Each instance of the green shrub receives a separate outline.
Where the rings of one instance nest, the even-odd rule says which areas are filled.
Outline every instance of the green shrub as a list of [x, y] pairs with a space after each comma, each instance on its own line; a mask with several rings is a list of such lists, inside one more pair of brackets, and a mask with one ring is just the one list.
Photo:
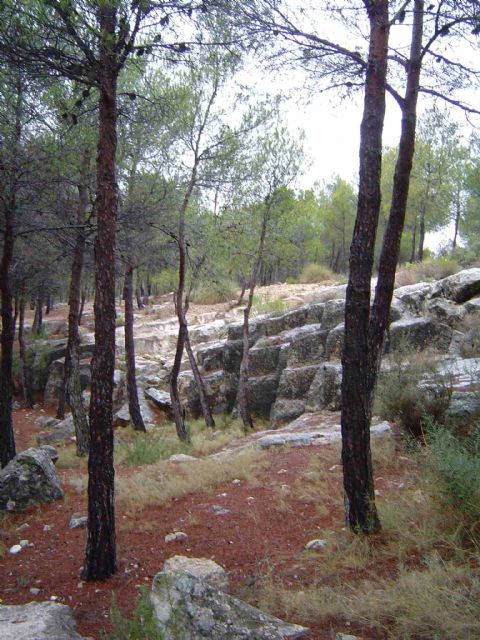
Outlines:
[[330, 281], [334, 281], [337, 277], [329, 267], [315, 263], [310, 263], [305, 266], [302, 271], [298, 279], [300, 283], [308, 284], [309, 283], [320, 283]]
[[131, 442], [120, 444], [118, 450], [122, 463], [128, 466], [141, 466], [154, 464], [160, 460], [169, 458], [171, 455], [188, 452], [188, 446], [182, 443], [176, 438], [167, 438], [156, 434], [142, 433], [135, 433]]
[[286, 284], [290, 285], [299, 283], [298, 282], [298, 279], [292, 276], [288, 276], [286, 279]]
[[110, 612], [110, 618], [112, 626], [111, 632], [102, 634], [102, 640], [163, 640], [164, 636], [160, 630], [156, 621], [155, 617], [153, 604], [150, 599], [148, 587], [142, 585], [141, 593], [134, 611], [131, 618], [128, 618], [123, 615], [114, 597]]
[[237, 287], [232, 281], [220, 281], [208, 282], [202, 281], [195, 286], [192, 297], [192, 302], [201, 305], [210, 305], [230, 301], [237, 296]]
[[430, 477], [430, 485], [434, 499], [454, 521], [455, 525], [463, 540], [467, 539], [478, 547], [480, 543], [480, 427], [468, 438], [461, 440], [453, 435], [450, 431], [429, 421], [427, 432], [427, 447], [425, 451], [425, 456]]
[[153, 277], [152, 281], [156, 286], [160, 295], [172, 292], [177, 288], [178, 282], [178, 270], [174, 268], [168, 268], [163, 270], [158, 274]]
[[274, 315], [281, 315], [287, 311], [288, 309], [286, 304], [283, 300], [279, 299], [264, 301], [254, 297], [253, 308], [253, 313], [257, 315], [267, 314]]
[[[445, 424], [447, 419], [447, 412], [450, 405], [452, 393], [452, 384], [448, 377], [437, 375], [433, 364], [421, 354], [416, 354], [407, 364], [404, 360], [402, 346], [395, 355], [394, 370], [380, 373], [375, 400], [375, 412], [380, 414], [384, 418], [395, 421], [411, 436], [415, 438], [423, 438], [424, 432], [423, 424], [426, 419], [430, 419], [440, 424]], [[429, 378], [428, 384], [423, 380], [427, 373]]]
[[396, 275], [395, 286], [404, 286], [424, 281], [431, 281], [438, 280], [458, 272], [461, 267], [457, 261], [448, 257], [442, 257], [437, 259], [431, 258], [427, 259], [422, 262], [408, 264], [402, 267]]

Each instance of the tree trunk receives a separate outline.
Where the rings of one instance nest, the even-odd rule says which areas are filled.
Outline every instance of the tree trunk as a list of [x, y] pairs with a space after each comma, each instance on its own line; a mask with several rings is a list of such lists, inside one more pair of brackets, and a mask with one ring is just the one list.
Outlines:
[[138, 310], [143, 310], [144, 306], [142, 299], [142, 291], [141, 278], [139, 273], [137, 271], [137, 285], [135, 290], [135, 294], [137, 305]]
[[359, 189], [356, 219], [350, 253], [349, 281], [347, 286], [345, 314], [345, 340], [342, 358], [342, 457], [345, 498], [345, 514], [347, 525], [353, 530], [368, 533], [377, 531], [380, 527], [375, 502], [370, 443], [371, 410], [368, 377], [370, 363], [368, 346], [371, 278], [381, 198], [380, 188], [382, 137], [385, 109], [385, 95], [389, 26], [388, 0], [365, 2], [370, 23], [370, 42], [365, 91], [363, 120], [361, 127]]
[[133, 289], [133, 274], [134, 268], [131, 260], [127, 260], [125, 267], [124, 290], [125, 312], [125, 350], [127, 371], [126, 376], [129, 411], [133, 429], [137, 431], [141, 431], [146, 432], [145, 425], [141, 414], [138, 396], [135, 365], [134, 328]]
[[12, 155], [11, 174], [8, 187], [9, 191], [4, 214], [3, 252], [0, 264], [0, 296], [2, 325], [0, 339], [1, 348], [0, 365], [0, 467], [5, 467], [16, 454], [13, 428], [12, 411], [13, 389], [12, 377], [14, 332], [12, 306], [13, 300], [10, 279], [10, 273], [13, 257], [15, 233], [14, 229], [17, 205], [19, 150], [22, 131], [22, 118], [23, 88], [20, 76], [18, 77], [15, 111], [15, 128], [12, 143]]
[[92, 372], [90, 414], [90, 448], [88, 466], [89, 475], [88, 490], [88, 528], [86, 552], [82, 577], [86, 580], [102, 580], [114, 574], [117, 570], [114, 498], [113, 423], [112, 399], [115, 358], [115, 240], [117, 203], [116, 164], [115, 158], [117, 143], [116, 126], [117, 112], [116, 103], [117, 81], [119, 72], [114, 48], [116, 21], [116, 3], [105, 2], [100, 4], [97, 12], [101, 36], [99, 76], [99, 129], [97, 163], [97, 234], [95, 244], [95, 298], [94, 303], [95, 325], [95, 350], [92, 362]]
[[19, 354], [21, 374], [22, 393], [25, 406], [31, 408], [33, 405], [33, 400], [29, 377], [29, 371], [28, 367], [24, 328], [25, 326], [25, 308], [26, 304], [25, 295], [21, 295], [19, 303], [19, 321], [18, 332]]
[[458, 234], [459, 232], [459, 227], [461, 215], [461, 195], [459, 187], [456, 194], [456, 207], [455, 211], [454, 230], [454, 236], [452, 242], [452, 253], [456, 250]]
[[401, 240], [407, 207], [409, 187], [415, 147], [417, 103], [420, 79], [423, 28], [424, 0], [415, 0], [410, 56], [405, 97], [402, 103], [402, 121], [398, 155], [394, 173], [391, 206], [386, 229], [384, 235], [379, 264], [378, 276], [370, 322], [369, 337], [371, 357], [370, 404], [373, 404], [373, 397], [382, 354], [385, 332], [388, 324], [396, 270], [400, 252]]
[[254, 292], [258, 275], [262, 264], [264, 247], [267, 228], [271, 209], [273, 202], [273, 194], [269, 194], [271, 195], [265, 199], [261, 230], [256, 259], [253, 266], [250, 282], [248, 301], [243, 313], [244, 317], [242, 332], [243, 350], [240, 366], [237, 396], [237, 402], [240, 414], [245, 430], [254, 428], [254, 425], [249, 405], [248, 388], [249, 362], [249, 320], [251, 309], [253, 305]]
[[35, 309], [34, 318], [32, 325], [32, 333], [37, 335], [41, 333], [43, 322], [43, 289], [41, 288], [39, 293], [36, 299], [35, 305]]
[[87, 289], [83, 288], [81, 295], [81, 300], [78, 319], [78, 325], [80, 326], [82, 321], [84, 310], [84, 308], [87, 296]]
[[[67, 400], [72, 408], [72, 415], [75, 427], [77, 447], [77, 455], [82, 456], [88, 454], [89, 436], [88, 422], [82, 400], [79, 367], [79, 353], [80, 341], [79, 328], [81, 280], [83, 268], [85, 245], [85, 237], [83, 231], [80, 227], [76, 233], [76, 239], [71, 270], [69, 293], [68, 340], [65, 354], [63, 382], [60, 390], [56, 418], [65, 419], [65, 407]], [[76, 219], [77, 225], [82, 225], [86, 217], [88, 205], [88, 191], [87, 187], [90, 159], [85, 149], [82, 155], [78, 187], [79, 199]], [[74, 390], [74, 398], [70, 398], [69, 389]]]
[[417, 262], [422, 262], [424, 257], [424, 244], [426, 232], [425, 213], [425, 207], [423, 206], [420, 213], [419, 232], [418, 248], [417, 255], [417, 259], [416, 257]]
[[215, 428], [215, 423], [206, 393], [205, 386], [196, 361], [191, 345], [187, 325], [187, 330], [185, 338], [185, 346], [196, 384], [203, 416], [208, 427]]
[[414, 225], [412, 231], [412, 236], [411, 241], [410, 252], [409, 263], [413, 264], [415, 262], [416, 244], [416, 238], [417, 224], [415, 219]]

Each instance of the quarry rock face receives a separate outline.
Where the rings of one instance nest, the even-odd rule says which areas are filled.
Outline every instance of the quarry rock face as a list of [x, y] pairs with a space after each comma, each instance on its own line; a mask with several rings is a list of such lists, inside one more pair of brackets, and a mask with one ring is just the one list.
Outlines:
[[[344, 340], [345, 285], [333, 287], [320, 287], [304, 298], [308, 303], [285, 313], [253, 317], [249, 327], [249, 375], [250, 405], [253, 413], [270, 420], [278, 426], [309, 412], [340, 409], [341, 358]], [[401, 356], [423, 351], [433, 353], [438, 362], [475, 359], [480, 353], [480, 267], [465, 270], [436, 282], [423, 282], [395, 289], [390, 314], [390, 322], [385, 339], [382, 371], [388, 371], [391, 362]], [[235, 319], [240, 315], [231, 310], [228, 320], [211, 313], [205, 313], [192, 317], [191, 340], [204, 383], [207, 398], [213, 413], [228, 413], [235, 409], [240, 365], [243, 349], [242, 324]], [[137, 348], [146, 352], [137, 354], [143, 363], [144, 372], [139, 370], [138, 383], [147, 399], [171, 418], [169, 379], [177, 332], [175, 320], [149, 320], [138, 328]], [[194, 418], [201, 416], [199, 395], [188, 360], [184, 360], [179, 380], [179, 391], [187, 413]], [[52, 341], [48, 356], [52, 377], [65, 344]], [[120, 409], [127, 400], [124, 380], [121, 375], [115, 386], [115, 408]], [[139, 338], [154, 336], [157, 344], [155, 348]], [[119, 423], [128, 421], [128, 411], [118, 415]], [[45, 442], [56, 442], [56, 428]], [[51, 379], [48, 387], [56, 387]]]

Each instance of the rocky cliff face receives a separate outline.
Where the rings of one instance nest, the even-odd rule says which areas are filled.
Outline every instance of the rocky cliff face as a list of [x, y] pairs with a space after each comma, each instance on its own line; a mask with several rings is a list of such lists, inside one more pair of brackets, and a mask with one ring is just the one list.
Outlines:
[[[340, 406], [341, 353], [343, 345], [344, 285], [308, 291], [309, 302], [282, 315], [257, 317], [250, 322], [250, 396], [252, 411], [278, 425], [293, 420], [304, 413], [323, 409], [338, 410]], [[467, 372], [480, 370], [480, 308], [480, 268], [472, 268], [432, 283], [420, 283], [395, 289], [391, 312], [391, 321], [385, 344], [382, 368], [389, 370], [391, 356], [400, 351], [432, 351], [444, 371], [453, 372], [454, 383], [461, 389]], [[216, 413], [231, 412], [235, 407], [239, 368], [242, 351], [242, 327], [234, 310], [219, 317], [218, 313], [205, 313], [190, 320], [191, 340], [211, 404]], [[160, 305], [162, 312], [157, 320], [146, 315], [136, 326], [137, 373], [139, 385], [151, 401], [152, 393], [168, 392], [168, 381], [176, 335], [175, 322]], [[189, 413], [195, 417], [200, 415], [200, 403], [189, 364], [185, 359], [180, 378], [180, 390]], [[47, 398], [54, 398], [55, 380], [60, 379], [59, 353], [57, 344], [56, 360], [51, 366]], [[119, 409], [125, 400], [122, 374], [119, 370], [116, 374], [116, 399]], [[160, 407], [168, 413], [168, 397]], [[118, 352], [121, 357], [121, 335], [118, 335]], [[88, 379], [88, 371], [84, 370], [85, 384]]]
[[[290, 421], [307, 412], [323, 409], [338, 410], [340, 406], [341, 355], [344, 331], [343, 320], [345, 301], [339, 298], [322, 302], [308, 304], [281, 316], [257, 318], [251, 324], [251, 349], [250, 388], [252, 409], [259, 415], [279, 424]], [[422, 283], [400, 288], [395, 291], [391, 312], [391, 321], [384, 349], [385, 368], [389, 367], [389, 356], [399, 350], [412, 352], [429, 350], [436, 355], [445, 370], [451, 372], [459, 385], [466, 372], [477, 369], [476, 355], [480, 355], [480, 296], [480, 269], [469, 269], [434, 283]], [[205, 344], [197, 349], [197, 359], [202, 368], [210, 400], [217, 411], [232, 410], [235, 402], [241, 353], [241, 323], [228, 326], [227, 339]], [[190, 412], [198, 416], [200, 409], [194, 383], [184, 384]], [[186, 371], [183, 378], [188, 379], [190, 374]]]

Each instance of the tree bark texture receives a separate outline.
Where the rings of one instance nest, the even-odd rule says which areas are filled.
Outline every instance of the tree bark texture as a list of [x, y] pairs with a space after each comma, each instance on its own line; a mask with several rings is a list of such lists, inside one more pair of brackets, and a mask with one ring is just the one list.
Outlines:
[[41, 333], [43, 324], [43, 301], [44, 303], [43, 294], [43, 290], [41, 287], [35, 302], [35, 306], [34, 319], [32, 325], [32, 333], [37, 334], [37, 335]]
[[125, 320], [125, 350], [127, 373], [126, 371], [127, 390], [129, 410], [133, 429], [137, 431], [146, 431], [145, 425], [142, 417], [139, 403], [136, 379], [135, 360], [134, 333], [133, 285], [133, 277], [134, 267], [131, 260], [127, 260], [125, 267], [124, 284]]
[[[356, 349], [348, 330], [355, 329], [353, 314], [346, 323], [346, 344], [344, 352], [344, 369], [342, 387], [342, 432], [344, 438], [342, 457], [344, 468], [344, 477], [347, 522], [352, 529], [368, 533], [375, 532], [380, 526], [374, 502], [374, 493], [369, 436], [369, 432], [374, 393], [381, 361], [384, 339], [388, 325], [390, 309], [407, 205], [409, 185], [414, 153], [416, 124], [416, 114], [422, 56], [422, 47], [424, 0], [415, 0], [410, 55], [405, 96], [401, 101], [402, 123], [400, 142], [394, 177], [391, 206], [381, 250], [375, 296], [370, 314], [367, 306], [362, 315], [362, 327], [367, 326], [366, 339], [359, 342], [362, 348], [356, 364], [350, 353]], [[368, 305], [370, 295], [369, 286], [371, 270], [368, 277], [368, 298], [364, 298], [364, 304]], [[353, 385], [361, 394], [356, 397], [349, 393]], [[346, 316], [354, 313], [354, 307], [347, 304], [348, 310]], [[357, 414], [357, 421], [351, 419], [351, 413]]]
[[17, 200], [20, 146], [22, 131], [23, 86], [20, 75], [18, 79], [15, 107], [15, 121], [14, 134], [12, 142], [12, 158], [11, 165], [3, 177], [7, 191], [5, 195], [6, 204], [4, 214], [3, 252], [0, 264], [0, 295], [2, 327], [0, 337], [1, 350], [0, 365], [0, 467], [4, 467], [16, 454], [13, 428], [12, 411], [13, 387], [12, 373], [14, 340], [13, 299], [10, 278], [10, 273], [13, 257], [15, 234], [15, 222], [17, 206]]
[[31, 408], [33, 405], [33, 399], [29, 377], [29, 371], [27, 359], [27, 354], [25, 338], [25, 308], [26, 304], [25, 295], [21, 295], [19, 302], [18, 340], [19, 348], [19, 354], [21, 374], [22, 393], [25, 406]]
[[342, 459], [344, 479], [345, 510], [346, 522], [351, 529], [368, 533], [377, 531], [380, 525], [375, 505], [370, 440], [371, 407], [368, 381], [370, 361], [368, 344], [370, 303], [370, 285], [381, 198], [380, 189], [382, 137], [385, 108], [385, 97], [389, 24], [387, 0], [365, 1], [370, 24], [370, 41], [366, 80], [363, 117], [361, 126], [359, 188], [357, 213], [350, 253], [350, 268], [346, 296], [345, 321], [345, 340], [342, 358]]
[[115, 354], [115, 264], [114, 257], [117, 207], [118, 201], [116, 179], [116, 153], [117, 141], [116, 128], [117, 110], [116, 103], [117, 81], [119, 71], [115, 51], [116, 3], [104, 2], [99, 4], [98, 17], [101, 36], [99, 76], [99, 133], [97, 159], [97, 197], [96, 201], [97, 233], [95, 244], [95, 298], [94, 303], [95, 325], [95, 349], [92, 361], [92, 372], [90, 414], [90, 448], [88, 466], [89, 477], [88, 488], [88, 532], [83, 574], [85, 580], [103, 580], [115, 573], [117, 569], [114, 496], [113, 435], [113, 412], [112, 403]]

